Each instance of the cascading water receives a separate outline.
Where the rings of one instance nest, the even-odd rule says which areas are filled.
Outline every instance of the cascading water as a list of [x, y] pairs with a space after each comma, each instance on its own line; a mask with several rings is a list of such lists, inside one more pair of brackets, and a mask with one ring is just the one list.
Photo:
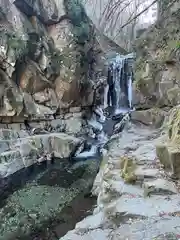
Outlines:
[[[127, 112], [127, 110], [131, 110], [133, 106], [132, 101], [132, 66], [134, 55], [132, 54], [125, 55], [127, 56], [117, 55], [115, 59], [111, 59], [109, 67], [111, 69], [112, 79], [114, 86], [115, 100], [114, 113], [117, 114], [120, 112]], [[111, 91], [113, 91], [112, 89], [111, 87]]]
[[[89, 135], [88, 141], [90, 141], [91, 147], [90, 149], [83, 151], [79, 151], [75, 157], [77, 162], [78, 158], [81, 161], [86, 159], [95, 158], [97, 155], [99, 150], [97, 149], [102, 149], [108, 140], [108, 138], [112, 135], [114, 130], [117, 132], [122, 130], [125, 123], [129, 118], [129, 111], [131, 111], [133, 106], [132, 101], [132, 80], [133, 82], [132, 66], [134, 55], [125, 55], [127, 56], [117, 55], [115, 58], [111, 59], [109, 63], [107, 85], [104, 90], [104, 101], [103, 106], [98, 106], [94, 108], [90, 119], [86, 121], [88, 125], [92, 130], [93, 134]], [[108, 106], [112, 108], [108, 108], [108, 116], [112, 116], [110, 115], [113, 114], [112, 118], [106, 117], [105, 118], [103, 110]], [[117, 128], [114, 128], [115, 124]], [[118, 122], [120, 124], [116, 125]]]
[[108, 99], [107, 95], [108, 95], [109, 86], [107, 85], [104, 90], [104, 108], [105, 110], [108, 106]]
[[128, 100], [130, 109], [132, 109], [132, 76], [131, 74], [128, 78]]

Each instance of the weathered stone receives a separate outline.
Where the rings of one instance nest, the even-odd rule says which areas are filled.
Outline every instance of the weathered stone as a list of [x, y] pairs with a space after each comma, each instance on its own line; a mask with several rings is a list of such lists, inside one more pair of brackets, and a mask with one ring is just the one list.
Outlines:
[[9, 142], [8, 141], [0, 140], [0, 153], [7, 151], [10, 149]]
[[16, 131], [9, 129], [0, 129], [0, 139], [3, 140], [14, 140], [19, 138], [19, 136], [18, 131]]
[[66, 14], [61, 10], [63, 9], [58, 9], [59, 6], [63, 6], [61, 1], [60, 0], [61, 4], [56, 5], [56, 1], [55, 0], [35, 1], [35, 2], [24, 0], [17, 0], [13, 3], [26, 15], [37, 16], [41, 22], [42, 21], [45, 24], [52, 24], [58, 22], [59, 18], [63, 15]]
[[180, 166], [179, 168], [180, 154], [179, 146], [180, 138], [180, 132], [179, 128], [180, 120], [180, 114], [179, 105], [171, 110], [169, 116], [164, 124], [165, 132], [165, 133], [164, 137], [157, 142], [156, 151], [158, 157], [161, 163], [164, 165], [165, 169], [173, 173], [174, 177], [180, 177]]
[[131, 114], [131, 119], [137, 121], [141, 122], [142, 123], [147, 125], [151, 125], [155, 127], [160, 127], [160, 126], [163, 122], [164, 118], [166, 114], [166, 112], [160, 109], [157, 109], [153, 108], [151, 109], [139, 111], [133, 111]]
[[159, 172], [158, 169], [150, 168], [148, 168], [144, 166], [139, 166], [135, 169], [134, 173], [137, 178], [137, 180], [143, 180], [147, 178], [156, 178]]
[[168, 105], [167, 99], [168, 101], [167, 97], [167, 93], [169, 89], [173, 88], [174, 85], [173, 82], [168, 81], [166, 82], [161, 82], [159, 83], [159, 87], [160, 97], [163, 98], [164, 102], [165, 100], [166, 105]]
[[33, 96], [34, 99], [36, 103], [45, 105], [46, 106], [51, 108], [56, 109], [60, 106], [58, 106], [58, 101], [55, 93], [53, 89], [45, 89], [44, 91], [35, 93]]
[[151, 194], [155, 193], [153, 194], [177, 194], [177, 190], [174, 184], [173, 183], [168, 181], [169, 180], [161, 179], [156, 179], [156, 180], [144, 182], [144, 186], [143, 186], [145, 190], [148, 189], [150, 189], [150, 192], [149, 193]]
[[41, 139], [42, 138], [33, 137], [32, 138], [28, 138], [24, 140], [23, 141], [20, 145], [20, 151], [23, 161], [25, 167], [28, 167], [32, 165], [37, 162], [38, 157], [44, 152], [42, 148]]
[[157, 144], [156, 147], [156, 152], [157, 156], [163, 166], [164, 166], [165, 170], [170, 171], [172, 171], [172, 167], [171, 163], [169, 159], [169, 153], [167, 147], [167, 145], [165, 144]]
[[33, 101], [33, 99], [30, 94], [24, 92], [23, 95], [24, 99], [24, 103], [26, 112], [27, 115], [39, 117], [45, 117], [47, 115], [51, 115], [55, 112], [53, 111], [49, 108], [45, 106], [37, 104]]
[[180, 93], [179, 86], [175, 86], [175, 87], [168, 90], [167, 93], [167, 98], [171, 106], [179, 105], [180, 103]]
[[16, 150], [14, 151], [8, 151], [0, 154], [0, 172], [1, 176], [6, 177], [13, 174], [14, 173], [23, 168], [24, 168], [24, 164], [23, 159], [20, 153], [21, 152]]
[[[179, 35], [178, 27], [179, 23], [178, 16], [179, 7], [177, 7], [175, 11], [171, 12], [171, 5], [167, 8], [168, 10], [168, 17], [165, 16], [163, 22], [162, 19], [156, 23], [153, 27], [148, 28], [142, 36], [136, 40], [136, 49], [137, 55], [135, 67], [135, 82], [136, 84], [135, 89], [138, 89], [140, 93], [144, 98], [146, 104], [142, 105], [141, 98], [137, 99], [137, 108], [144, 108], [148, 105], [152, 107], [155, 105], [159, 107], [163, 106], [174, 106], [180, 102], [178, 86], [179, 87], [180, 82], [179, 53], [178, 43]], [[176, 5], [172, 3], [172, 6]]]
[[56, 157], [63, 158], [68, 158], [72, 155], [71, 154], [75, 153], [76, 148], [77, 148], [82, 141], [82, 140], [69, 135], [62, 133], [58, 133], [60, 134], [51, 134], [51, 142], [52, 150], [54, 153]]
[[81, 114], [77, 113], [74, 113], [71, 118], [65, 120], [66, 128], [67, 133], [75, 134], [81, 131], [82, 125], [82, 123]]
[[68, 110], [72, 113], [77, 113], [81, 112], [81, 107], [72, 107]]
[[29, 94], [36, 93], [42, 91], [46, 88], [50, 87], [52, 85], [44, 75], [38, 65], [38, 64], [32, 61], [29, 61], [23, 70], [21, 75], [20, 76], [20, 85], [22, 89], [26, 92], [31, 93]]

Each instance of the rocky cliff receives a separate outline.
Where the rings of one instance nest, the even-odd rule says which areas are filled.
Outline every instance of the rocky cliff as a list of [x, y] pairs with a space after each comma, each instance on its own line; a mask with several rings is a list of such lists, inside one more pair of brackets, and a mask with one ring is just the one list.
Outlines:
[[100, 50], [95, 34], [95, 30], [92, 24], [79, 1], [65, 0], [37, 0], [33, 1], [21, 0], [0, 0], [0, 37], [1, 41], [0, 54], [0, 116], [4, 118], [11, 117], [33, 117], [37, 118], [58, 113], [60, 109], [72, 106], [88, 106], [93, 104], [96, 85], [95, 76], [99, 70], [95, 67], [95, 63], [102, 60], [99, 56]]
[[137, 39], [136, 44], [137, 59], [136, 63], [135, 72], [135, 81], [134, 85], [135, 95], [134, 99], [136, 104], [137, 108], [148, 108], [154, 106], [159, 107], [172, 106], [176, 105], [180, 103], [180, 92], [179, 88], [180, 84], [180, 72], [179, 63], [180, 45], [179, 38], [180, 34], [179, 27], [180, 22], [179, 18], [180, 14], [180, 5], [178, 1], [162, 1], [161, 11], [162, 13], [157, 22], [146, 31], [142, 34], [141, 38]]
[[179, 1], [161, 1], [160, 15], [158, 21], [146, 31], [143, 34], [136, 42], [136, 50], [137, 56], [135, 69], [134, 94], [134, 102], [137, 109], [142, 111], [137, 111], [132, 114], [133, 118], [149, 125], [157, 126], [157, 121], [160, 126], [166, 116], [162, 129], [163, 129], [163, 136], [158, 140], [156, 148], [157, 157], [168, 172], [170, 172], [173, 177], [179, 178], [180, 174], [179, 163], [180, 156], [179, 143], [180, 109], [179, 111], [180, 97], [180, 41], [179, 43], [180, 32], [179, 28], [180, 24], [180, 5]]

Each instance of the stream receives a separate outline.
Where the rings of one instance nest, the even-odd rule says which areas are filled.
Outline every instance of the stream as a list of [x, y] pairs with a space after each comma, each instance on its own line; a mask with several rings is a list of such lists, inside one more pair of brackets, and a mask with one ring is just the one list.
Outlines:
[[[87, 144], [86, 148], [79, 148], [73, 156], [71, 160], [54, 158], [52, 164], [45, 162], [39, 164], [35, 164], [27, 168], [20, 170], [6, 179], [1, 179], [0, 222], [0, 226], [4, 226], [0, 230], [0, 240], [56, 240], [62, 237], [70, 230], [74, 229], [76, 223], [80, 221], [90, 214], [96, 204], [96, 199], [90, 195], [94, 179], [99, 169], [100, 163], [102, 159], [102, 155], [103, 149], [112, 135], [122, 131], [125, 124], [130, 118], [130, 113], [133, 109], [132, 100], [132, 82], [133, 80], [132, 69], [128, 67], [128, 59], [133, 56], [122, 56], [118, 55], [116, 58], [110, 61], [109, 68], [114, 85], [115, 101], [115, 106], [111, 102], [109, 106], [108, 99], [109, 86], [106, 87], [104, 93], [104, 105], [94, 108], [91, 117], [87, 121], [88, 128], [92, 130], [92, 134], [85, 137]], [[89, 170], [93, 167], [93, 175]], [[85, 177], [89, 174], [87, 179]]]

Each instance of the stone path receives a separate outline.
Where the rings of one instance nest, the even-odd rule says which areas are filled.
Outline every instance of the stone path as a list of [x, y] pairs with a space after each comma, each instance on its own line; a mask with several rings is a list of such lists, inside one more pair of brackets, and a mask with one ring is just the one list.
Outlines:
[[[108, 161], [102, 167], [95, 181], [93, 191], [98, 197], [97, 202], [97, 206], [94, 210], [93, 214], [77, 224], [74, 230], [67, 233], [61, 240], [115, 240], [143, 240], [180, 239], [180, 196], [173, 182], [164, 177], [156, 163], [155, 143], [159, 135], [158, 131], [153, 130], [143, 126], [132, 126], [126, 129], [116, 141], [112, 141], [109, 146]], [[134, 185], [125, 183], [121, 177], [120, 162], [120, 158], [125, 155], [129, 157], [135, 157], [137, 160], [137, 166], [135, 173], [138, 180]]]

